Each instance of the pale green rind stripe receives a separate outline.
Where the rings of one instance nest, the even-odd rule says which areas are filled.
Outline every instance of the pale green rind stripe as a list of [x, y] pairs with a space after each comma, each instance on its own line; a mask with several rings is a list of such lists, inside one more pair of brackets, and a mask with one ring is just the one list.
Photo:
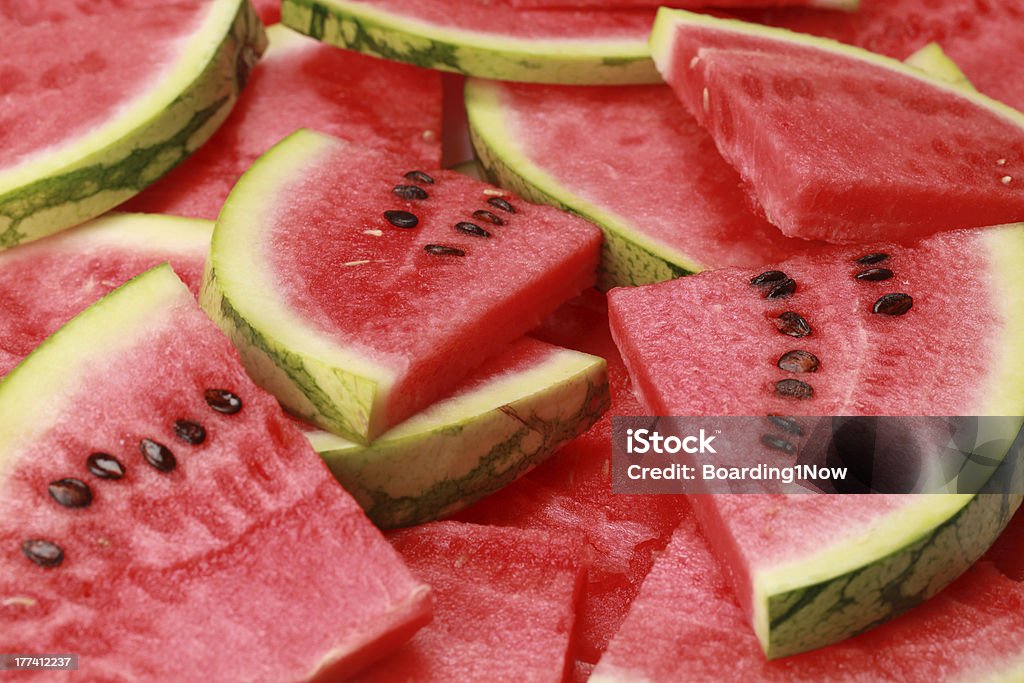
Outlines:
[[[0, 176], [0, 183], [10, 188], [0, 194], [0, 250], [73, 226], [100, 214], [131, 197], [162, 176], [206, 141], [229, 114], [249, 71], [266, 44], [262, 26], [248, 2], [243, 0], [218, 0], [211, 10], [215, 16], [204, 25], [204, 31], [216, 33], [215, 48], [193, 73], [177, 74], [166, 85], [174, 94], [146, 101], [148, 108], [125, 122], [126, 129], [105, 131], [100, 141], [87, 136], [79, 148], [61, 149], [56, 156]], [[211, 40], [214, 36], [198, 36], [197, 43]], [[191, 64], [195, 56], [185, 54], [182, 59]]]
[[555, 40], [527, 39], [451, 28], [384, 11], [365, 4], [338, 0], [283, 0], [281, 23], [325, 42], [382, 58], [410, 63], [423, 67], [503, 80], [554, 83], [600, 84], [654, 83], [661, 80], [650, 59], [645, 40], [587, 40], [577, 39]]
[[468, 394], [445, 401], [395, 427], [366, 447], [321, 432], [306, 435], [347, 491], [363, 506], [371, 520], [380, 527], [388, 528], [412, 525], [446, 516], [501, 488], [544, 460], [565, 443], [586, 431], [607, 409], [610, 402], [605, 360], [563, 349], [537, 367], [502, 378]]

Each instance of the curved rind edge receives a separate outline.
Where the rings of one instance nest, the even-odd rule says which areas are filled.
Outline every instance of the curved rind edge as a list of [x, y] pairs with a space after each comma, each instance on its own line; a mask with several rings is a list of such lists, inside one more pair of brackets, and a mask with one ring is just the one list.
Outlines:
[[0, 250], [54, 233], [90, 219], [116, 206], [144, 189], [186, 158], [213, 134], [230, 113], [256, 59], [267, 47], [263, 27], [249, 2], [241, 2], [228, 32], [202, 72], [174, 101], [172, 105], [158, 112], [142, 126], [131, 131], [100, 152], [69, 163], [59, 175], [51, 175], [20, 186], [0, 196]]
[[382, 58], [409, 63], [422, 67], [487, 78], [544, 83], [613, 84], [658, 83], [660, 79], [642, 40], [622, 50], [610, 42], [606, 53], [573, 50], [570, 40], [560, 45], [550, 41], [502, 40], [495, 36], [450, 30], [432, 31], [430, 25], [407, 20], [401, 16], [344, 3], [338, 0], [283, 0], [281, 22], [298, 31], [330, 44]]

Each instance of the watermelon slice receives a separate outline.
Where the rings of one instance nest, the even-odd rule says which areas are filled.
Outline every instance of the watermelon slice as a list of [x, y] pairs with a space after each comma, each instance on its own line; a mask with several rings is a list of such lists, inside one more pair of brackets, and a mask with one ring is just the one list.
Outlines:
[[64, 326], [0, 383], [0, 567], [0, 648], [7, 652], [73, 652], [82, 655], [79, 673], [89, 678], [173, 680], [336, 679], [355, 670], [408, 638], [430, 615], [428, 589], [413, 578], [399, 558], [330, 475], [300, 433], [288, 424], [276, 403], [247, 379], [235, 352], [166, 265], [133, 280]]
[[978, 93], [929, 78], [916, 69], [878, 55], [830, 41], [731, 20], [668, 10], [661, 12], [652, 37], [652, 51], [659, 69], [695, 117], [709, 130], [723, 156], [738, 169], [770, 221], [788, 235], [837, 242], [857, 242], [892, 239], [907, 241], [940, 230], [1007, 223], [1024, 219], [1024, 115]]
[[[913, 248], [892, 245], [832, 250], [787, 261], [766, 272], [782, 272], [796, 292], [770, 297], [750, 280], [759, 272], [724, 269], [647, 287], [615, 290], [610, 294], [610, 325], [644, 407], [653, 415], [1024, 415], [1024, 366], [1015, 350], [1024, 333], [1024, 280], [1018, 263], [1024, 255], [1024, 226], [996, 230], [943, 233]], [[710, 534], [735, 574], [739, 597], [770, 657], [783, 656], [842, 639], [931, 595], [965, 569], [990, 544], [1021, 497], [994, 494], [977, 496], [892, 496], [698, 497]], [[794, 349], [809, 352], [819, 363], [818, 372], [802, 374], [780, 370], [775, 361]], [[836, 608], [842, 592], [857, 603]], [[903, 575], [909, 557], [914, 559], [912, 575]], [[1008, 424], [1010, 439], [1020, 424]], [[714, 354], [703, 340], [714, 340]]]
[[[213, 138], [180, 166], [122, 207], [126, 210], [160, 213], [215, 219], [237, 178], [267, 149], [298, 128], [308, 127], [371, 147], [411, 155], [427, 166], [436, 166], [440, 161], [441, 87], [439, 75], [406, 65], [391, 63], [332, 48], [276, 24], [266, 31], [271, 45], [254, 71], [245, 93], [235, 110]], [[390, 93], [390, 98], [377, 98], [380, 92]]]
[[748, 8], [790, 6], [801, 6], [850, 11], [856, 10], [861, 0], [507, 0], [512, 7], [556, 9], [565, 8], [589, 8], [605, 10], [627, 8], [656, 8], [662, 6], [686, 9], [717, 8]]
[[306, 435], [347, 491], [363, 506], [370, 518], [380, 527], [406, 526], [445, 516], [501, 488], [553, 454], [560, 446], [589, 429], [609, 405], [605, 360], [524, 337], [471, 373], [452, 396], [433, 405], [378, 437], [370, 446], [363, 446], [321, 430]]
[[490, 78], [537, 82], [605, 84], [610, 83], [649, 83], [658, 81], [646, 43], [655, 16], [652, 10], [624, 10], [608, 12], [589, 12], [585, 10], [522, 10], [487, 0], [283, 0], [281, 21], [292, 28], [329, 43], [377, 56], [425, 67]]
[[389, 538], [415, 574], [432, 586], [436, 612], [432, 623], [392, 654], [354, 679], [362, 683], [407, 681], [421, 683], [447, 683], [453, 681], [521, 681], [561, 683], [571, 658], [570, 638], [585, 571], [579, 543], [542, 531], [483, 526], [453, 522], [438, 522], [395, 533]]
[[582, 220], [548, 207], [535, 207], [494, 188], [451, 171], [421, 171], [405, 158], [387, 156], [308, 131], [300, 131], [276, 146], [245, 174], [230, 196], [215, 229], [210, 262], [202, 296], [204, 307], [232, 336], [252, 374], [296, 414], [332, 432], [366, 443], [453, 390], [468, 372], [541, 321], [556, 306], [594, 283], [601, 232]]
[[[598, 284], [602, 287], [649, 284], [710, 268], [753, 267], [814, 248], [819, 244], [789, 237], [750, 210], [737, 172], [720, 157], [709, 134], [680, 106], [669, 87], [661, 86], [588, 87], [508, 83], [469, 79], [465, 96], [474, 147], [489, 176], [503, 186], [533, 201], [552, 204], [586, 217], [601, 227], [606, 235]], [[934, 43], [908, 58], [906, 63], [962, 87], [971, 87], [961, 72]], [[627, 181], [631, 191], [620, 190]]]
[[195, 294], [198, 290], [213, 228], [212, 223], [171, 217], [123, 214], [110, 214], [73, 229], [0, 254], [0, 377], [4, 376], [33, 349], [62, 325], [106, 294], [135, 276], [167, 260]]
[[153, 4], [138, 1], [80, 11], [80, 3], [61, 0], [35, 12], [32, 7], [6, 10], [0, 16], [6, 55], [0, 85], [4, 105], [0, 125], [0, 250], [49, 234], [97, 216], [143, 189], [200, 146], [227, 116], [265, 42], [262, 27], [247, 0], [219, 0]]
[[742, 610], [731, 593], [726, 576], [692, 519], [682, 524], [648, 576], [624, 624], [593, 673], [591, 683], [703, 681], [738, 680], [772, 683], [830, 683], [891, 680], [903, 683], [928, 683], [934, 681], [1024, 681], [1024, 582], [1002, 570], [1000, 562], [1010, 558], [1024, 564], [1024, 513], [1019, 513], [989, 554], [938, 596], [898, 618], [846, 642], [776, 662], [764, 660], [755, 637], [747, 631]]
[[901, 60], [927, 42], [937, 42], [960, 65], [971, 80], [983, 92], [1017, 109], [1024, 109], [1024, 79], [1020, 79], [1020, 65], [1024, 58], [1024, 43], [1020, 38], [1020, 26], [1024, 18], [1024, 2], [1020, 0], [1001, 0], [997, 2], [966, 2], [962, 0], [861, 0], [858, 11], [845, 14], [809, 9], [761, 10], [744, 12], [744, 18], [838, 40]]

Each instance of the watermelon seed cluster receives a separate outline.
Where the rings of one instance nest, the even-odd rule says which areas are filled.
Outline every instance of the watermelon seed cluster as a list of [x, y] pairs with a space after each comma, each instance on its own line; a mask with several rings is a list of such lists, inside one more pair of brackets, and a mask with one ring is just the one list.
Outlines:
[[[88, 484], [78, 478], [65, 478], [50, 482], [47, 490], [52, 499], [62, 507], [73, 509], [88, 507], [93, 501], [93, 493]], [[63, 563], [64, 551], [57, 543], [44, 539], [28, 539], [22, 543], [22, 552], [30, 560], [43, 568], [54, 568]], [[126, 471], [124, 466], [115, 456], [97, 451], [86, 458], [86, 469], [99, 479], [110, 480], [122, 479]], [[176, 468], [177, 462], [172, 452], [164, 445], [151, 439], [143, 438], [138, 445], [145, 460], [158, 471], [168, 472]], [[204, 392], [204, 399], [210, 408], [219, 413], [231, 415], [239, 412], [242, 407], [242, 400], [232, 392], [221, 389], [209, 389]], [[178, 438], [191, 445], [198, 445], [205, 441], [206, 431], [202, 425], [194, 421], [181, 419], [174, 422], [173, 429]]]

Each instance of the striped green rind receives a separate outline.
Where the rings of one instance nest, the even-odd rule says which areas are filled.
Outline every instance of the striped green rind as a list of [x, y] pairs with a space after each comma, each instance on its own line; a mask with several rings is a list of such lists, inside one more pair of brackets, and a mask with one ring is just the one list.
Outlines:
[[283, 0], [281, 23], [320, 40], [341, 47], [392, 60], [405, 62], [428, 68], [502, 80], [553, 83], [604, 84], [655, 83], [660, 81], [643, 40], [577, 40], [529, 39], [457, 29], [429, 23], [348, 0]]
[[480, 164], [491, 181], [533, 202], [548, 204], [582, 216], [602, 229], [605, 237], [597, 285], [605, 290], [618, 286], [634, 286], [654, 283], [697, 272], [703, 268], [680, 253], [653, 242], [623, 218], [576, 195], [527, 157], [507, 124], [499, 98], [500, 85], [483, 80], [471, 79], [466, 84], [465, 100], [472, 142]]
[[[101, 214], [147, 187], [194, 151], [212, 135], [229, 114], [254, 63], [267, 44], [262, 26], [248, 0], [216, 0], [204, 29], [210, 36], [196, 36], [197, 43], [215, 46], [200, 60], [194, 72], [176, 75], [166, 84], [167, 90], [147, 103], [145, 112], [131, 117], [125, 129], [105, 131], [102, 137], [58, 152], [59, 159], [0, 174], [0, 250], [62, 230]], [[196, 55], [184, 55], [183, 59], [195, 60]]]
[[362, 506], [371, 520], [380, 527], [391, 528], [412, 525], [446, 516], [503, 487], [554, 453], [561, 445], [587, 430], [608, 408], [610, 403], [605, 360], [569, 350], [560, 350], [538, 367], [503, 377], [479, 389], [438, 404], [382, 435], [369, 446], [358, 445], [322, 431], [306, 434], [342, 485]]

